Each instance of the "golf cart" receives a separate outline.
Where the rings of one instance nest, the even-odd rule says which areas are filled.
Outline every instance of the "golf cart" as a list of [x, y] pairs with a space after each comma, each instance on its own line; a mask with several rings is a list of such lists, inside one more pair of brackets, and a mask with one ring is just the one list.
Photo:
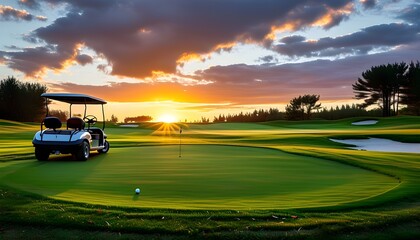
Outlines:
[[[104, 100], [83, 94], [61, 93], [45, 93], [40, 96], [45, 98], [47, 114], [45, 118], [41, 123], [41, 130], [36, 133], [32, 142], [35, 149], [35, 156], [40, 161], [46, 161], [51, 153], [58, 154], [66, 154], [71, 153], [76, 160], [85, 161], [88, 159], [91, 150], [95, 150], [101, 153], [107, 153], [109, 149], [109, 145], [106, 134], [104, 133], [105, 125], [104, 104], [107, 104]], [[70, 117], [67, 121], [66, 128], [62, 128], [62, 123], [57, 117], [49, 116], [49, 111], [48, 106], [49, 100], [54, 100], [64, 102], [70, 104]], [[92, 115], [86, 115], [87, 107], [88, 104], [102, 105], [103, 124], [102, 128], [93, 127], [97, 121], [96, 117]], [[72, 117], [72, 104], [85, 105], [83, 119], [78, 117]]]

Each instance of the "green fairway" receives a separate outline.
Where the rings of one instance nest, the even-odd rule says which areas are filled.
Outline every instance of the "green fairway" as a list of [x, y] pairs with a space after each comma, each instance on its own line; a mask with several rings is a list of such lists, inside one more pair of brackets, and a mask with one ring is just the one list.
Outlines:
[[[280, 151], [260, 148], [207, 145], [184, 145], [182, 158], [178, 157], [178, 145], [164, 146], [135, 147], [114, 149], [109, 154], [92, 157], [88, 162], [74, 162], [62, 157], [49, 162], [25, 162], [9, 167], [0, 168], [1, 182], [20, 189], [63, 200], [109, 205], [154, 208], [209, 209], [270, 209], [301, 208], [336, 205], [346, 202], [356, 201], [384, 193], [397, 186], [399, 181], [388, 176], [331, 161], [289, 154]], [[142, 193], [138, 196], [134, 194], [135, 187], [141, 187]]]
[[[51, 156], [50, 162], [35, 161], [31, 140], [40, 125], [0, 121], [0, 223], [7, 227], [3, 230], [9, 238], [27, 238], [48, 232], [54, 239], [66, 229], [78, 239], [90, 234], [96, 239], [109, 233], [115, 238], [137, 239], [137, 233], [151, 233], [143, 240], [166, 232], [168, 240], [174, 237], [253, 239], [280, 238], [309, 239], [326, 239], [330, 236], [336, 236], [340, 239], [407, 238], [420, 237], [420, 204], [420, 154], [360, 151], [349, 149], [347, 145], [333, 142], [328, 138], [347, 139], [375, 137], [405, 142], [420, 142], [420, 118], [416, 117], [379, 118], [376, 125], [355, 126], [350, 123], [364, 119], [358, 118], [329, 121], [318, 120], [293, 122], [281, 121], [262, 123], [197, 124], [183, 125], [182, 142], [182, 158], [179, 157], [179, 126], [145, 123], [136, 128], [125, 128], [109, 125], [106, 130], [111, 147], [107, 154], [93, 154], [86, 162], [74, 162], [69, 155]], [[137, 187], [141, 188], [140, 196], [133, 193]], [[27, 232], [24, 226], [37, 226]]]

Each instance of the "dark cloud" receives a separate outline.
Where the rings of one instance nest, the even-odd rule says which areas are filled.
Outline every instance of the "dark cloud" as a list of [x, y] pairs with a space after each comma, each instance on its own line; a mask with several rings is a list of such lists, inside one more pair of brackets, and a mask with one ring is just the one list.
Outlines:
[[19, 0], [19, 2], [18, 3], [23, 6], [33, 9], [39, 9], [40, 7], [40, 3], [35, 0]]
[[359, 77], [352, 69], [339, 68], [343, 73], [326, 75], [326, 72], [331, 72], [330, 68], [337, 67], [332, 61], [318, 61], [303, 65], [267, 66], [236, 65], [221, 67], [214, 67], [200, 73], [199, 78], [207, 78], [215, 82], [205, 85], [195, 85], [185, 86], [175, 83], [166, 82], [150, 84], [146, 83], [115, 83], [105, 86], [79, 85], [71, 83], [53, 84], [50, 88], [68, 92], [80, 92], [94, 95], [112, 101], [124, 102], [143, 101], [166, 101], [175, 99], [182, 102], [205, 103], [224, 103], [228, 102], [234, 104], [257, 104], [285, 103], [295, 96], [309, 93], [320, 94], [324, 100], [337, 100], [348, 99], [352, 97], [351, 84]]
[[62, 0], [19, 0], [18, 3], [23, 6], [33, 9], [40, 9], [41, 7], [41, 2], [44, 2], [52, 6], [59, 5], [65, 5], [70, 9], [81, 11], [82, 11], [86, 8], [104, 8], [110, 6], [112, 6], [115, 2], [115, 0]]
[[[289, 1], [267, 0], [263, 2], [255, 0], [203, 0], [199, 1], [183, 0], [174, 1], [170, 0], [139, 1], [131, 0], [88, 1], [82, 0], [71, 1], [62, 0], [43, 0], [50, 4], [66, 4], [69, 12], [66, 16], [58, 19], [50, 25], [36, 30], [28, 38], [32, 40], [37, 39], [60, 48], [71, 49], [78, 44], [82, 44], [102, 55], [112, 64], [112, 75], [142, 78], [148, 76], [154, 71], [161, 71], [169, 73], [174, 73], [181, 57], [190, 54], [206, 54], [228, 46], [236, 42], [251, 42], [268, 45], [271, 40], [266, 37], [276, 28], [281, 28], [287, 26], [297, 29], [309, 26], [322, 19], [328, 19], [321, 24], [328, 28], [338, 24], [348, 15], [349, 11], [338, 11], [351, 7], [352, 0], [315, 0], [311, 1], [303, 0]], [[10, 54], [9, 65], [16, 69], [25, 70], [24, 66], [16, 67], [19, 62], [14, 62], [13, 54]], [[49, 62], [39, 58], [40, 67], [50, 68]]]
[[[362, 7], [364, 10], [368, 10], [383, 11], [383, 10], [388, 8], [388, 9], [393, 7], [391, 5], [397, 4], [403, 0], [361, 0], [359, 1], [362, 6]], [[415, 1], [417, 0], [413, 0]], [[399, 9], [398, 11], [400, 11]]]
[[271, 55], [266, 55], [268, 56], [261, 57], [257, 60], [260, 62], [267, 63], [277, 63], [278, 61], [278, 60], [275, 56]]
[[46, 21], [47, 19], [46, 17], [42, 16], [36, 16], [31, 14], [25, 10], [21, 10], [13, 8], [14, 7], [8, 6], [0, 5], [0, 20], [6, 21], [10, 21], [12, 20], [17, 21], [21, 20], [28, 21], [38, 20], [42, 21]]
[[79, 64], [83, 66], [87, 64], [89, 64], [93, 62], [93, 58], [90, 56], [85, 54], [81, 54], [76, 56], [75, 61], [79, 63]]
[[362, 4], [365, 9], [370, 9], [375, 7], [377, 3], [377, 0], [365, 0], [361, 1]]
[[351, 86], [363, 72], [372, 66], [403, 61], [405, 62], [416, 61], [420, 55], [420, 43], [403, 47], [387, 52], [365, 56], [356, 56], [334, 61], [322, 60], [296, 64], [270, 65], [247, 65], [243, 64], [212, 67], [206, 70], [197, 72], [197, 76], [189, 76], [199, 80], [207, 80], [213, 83], [198, 85], [182, 85], [172, 82], [157, 82], [153, 84], [141, 83], [113, 83], [107, 86], [93, 86], [79, 85], [71, 83], [55, 84], [51, 86], [62, 91], [75, 92], [82, 92], [104, 98], [110, 101], [127, 102], [140, 101], [173, 100], [188, 102], [205, 103], [260, 104], [287, 103], [294, 97], [305, 94], [320, 94], [322, 101], [333, 101], [348, 100], [354, 97], [353, 91]]
[[341, 12], [332, 12], [329, 17], [329, 21], [325, 24], [323, 26], [324, 29], [329, 29], [333, 27], [338, 25], [341, 22], [348, 19], [349, 17], [348, 15], [340, 13]]
[[56, 5], [63, 4], [67, 4], [69, 8], [75, 9], [79, 11], [82, 11], [86, 9], [101, 9], [113, 6], [117, 4], [124, 4], [124, 2], [117, 3], [120, 0], [71, 0], [43, 0], [43, 2], [46, 2], [50, 4]]
[[46, 65], [51, 69], [55, 70], [59, 70], [65, 67], [69, 59], [74, 59], [76, 55], [76, 50], [59, 48], [50, 45], [46, 46], [33, 48], [25, 48], [20, 51], [10, 52], [0, 52], [0, 55], [3, 55], [6, 65], [13, 69], [18, 70], [27, 74], [31, 76], [37, 76], [38, 73], [43, 72]]
[[303, 37], [295, 36], [287, 38], [280, 44], [273, 46], [273, 50], [277, 52], [291, 57], [302, 56], [310, 57], [319, 56], [338, 56], [341, 54], [348, 54], [352, 55], [365, 54], [370, 51], [375, 49], [387, 47], [394, 47], [403, 44], [413, 43], [420, 40], [420, 25], [415, 24], [394, 23], [390, 24], [383, 24], [365, 28], [358, 32], [334, 38], [328, 37], [320, 39], [316, 41], [290, 41], [289, 38], [303, 40]]
[[280, 42], [281, 42], [285, 44], [290, 44], [302, 42], [306, 40], [306, 38], [302, 36], [294, 35], [292, 36], [288, 36], [281, 39], [280, 38]]
[[413, 4], [408, 7], [409, 8], [404, 9], [400, 15], [399, 14], [399, 18], [411, 23], [414, 24], [420, 25], [420, 1], [419, 4]]
[[5, 46], [6, 49], [13, 50], [22, 50], [20, 48], [15, 45], [8, 45], [10, 46]]
[[111, 67], [109, 65], [105, 64], [99, 64], [98, 66], [97, 64], [97, 69], [100, 71], [105, 73], [108, 74], [110, 73], [110, 69]]
[[[363, 72], [373, 66], [390, 63], [416, 61], [420, 55], [420, 43], [409, 46], [400, 47], [392, 51], [364, 56], [356, 56], [334, 61], [326, 60], [319, 60], [310, 62], [294, 64], [286, 64], [274, 66], [245, 65], [217, 66], [203, 71], [197, 72], [198, 76], [215, 83], [205, 87], [210, 91], [216, 91], [216, 85], [226, 94], [224, 98], [220, 96], [220, 98], [229, 101], [235, 101], [244, 104], [249, 103], [248, 100], [262, 103], [285, 102], [296, 96], [309, 93], [320, 94], [323, 100], [347, 100], [354, 97], [353, 91], [351, 86]], [[236, 96], [241, 95], [241, 100], [229, 97], [233, 95]], [[261, 80], [256, 83], [255, 79]]]

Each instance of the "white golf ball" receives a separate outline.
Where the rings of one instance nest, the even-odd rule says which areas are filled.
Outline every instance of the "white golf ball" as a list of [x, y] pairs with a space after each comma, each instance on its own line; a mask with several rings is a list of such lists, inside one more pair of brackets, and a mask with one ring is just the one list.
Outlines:
[[140, 188], [136, 188], [135, 191], [136, 194], [140, 194]]

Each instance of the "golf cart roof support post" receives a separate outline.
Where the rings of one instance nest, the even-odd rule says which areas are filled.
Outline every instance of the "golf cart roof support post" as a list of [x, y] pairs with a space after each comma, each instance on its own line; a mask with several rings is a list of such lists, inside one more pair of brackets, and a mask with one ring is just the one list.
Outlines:
[[103, 126], [102, 130], [106, 129], [105, 128], [105, 117], [104, 108], [104, 104], [101, 104], [102, 108], [103, 120]]
[[83, 101], [85, 101], [84, 106], [85, 104], [84, 117], [83, 118], [87, 117], [86, 116], [87, 108], [86, 100]]
[[43, 128], [44, 120], [41, 120], [40, 129], [41, 127], [41, 141], [42, 139], [42, 134]]
[[48, 98], [45, 98], [46, 113], [46, 117], [48, 117], [49, 113], [48, 102]]
[[[49, 115], [48, 100], [48, 98], [45, 98], [46, 115], [47, 118]], [[42, 136], [44, 135], [42, 135], [44, 120], [41, 120], [40, 126], [41, 130], [41, 142], [42, 140]]]
[[[72, 116], [72, 103], [70, 103], [69, 106], [69, 118], [73, 117]], [[68, 130], [68, 125], [66, 125], [66, 129]]]

